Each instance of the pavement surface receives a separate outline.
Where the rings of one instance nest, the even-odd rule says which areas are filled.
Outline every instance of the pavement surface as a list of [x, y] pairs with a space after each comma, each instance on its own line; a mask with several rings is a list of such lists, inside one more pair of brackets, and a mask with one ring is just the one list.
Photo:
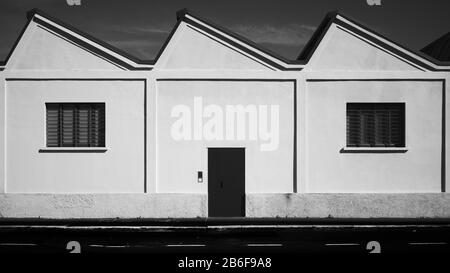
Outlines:
[[204, 253], [222, 255], [235, 253], [246, 254], [319, 253], [361, 254], [370, 253], [450, 253], [450, 219], [248, 219], [244, 218], [218, 219], [126, 219], [58, 220], [36, 219], [0, 219], [0, 253], [119, 253], [200, 254]]

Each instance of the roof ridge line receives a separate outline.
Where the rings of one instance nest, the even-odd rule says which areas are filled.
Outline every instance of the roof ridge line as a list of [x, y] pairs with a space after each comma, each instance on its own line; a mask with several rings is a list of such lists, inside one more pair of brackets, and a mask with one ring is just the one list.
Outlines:
[[[234, 43], [238, 49], [246, 51], [254, 57], [273, 66], [284, 69], [295, 69], [287, 67], [290, 65], [302, 65], [307, 64], [319, 45], [333, 23], [346, 24], [341, 27], [350, 27], [361, 32], [358, 28], [364, 31], [382, 46], [387, 46], [394, 50], [407, 55], [423, 66], [429, 66], [426, 62], [430, 63], [435, 66], [449, 66], [450, 62], [439, 61], [431, 57], [420, 51], [412, 50], [374, 31], [358, 21], [341, 13], [337, 10], [328, 12], [296, 59], [292, 60], [286, 58], [234, 32], [209, 21], [199, 16], [194, 12], [186, 8], [181, 9], [176, 12], [176, 16], [177, 22], [168, 36], [157, 54], [153, 60], [148, 60], [140, 59], [100, 39], [94, 37], [87, 33], [80, 30], [75, 27], [49, 15], [45, 12], [37, 8], [33, 8], [26, 13], [28, 21], [25, 27], [25, 29], [37, 14], [57, 25], [58, 26], [51, 26], [55, 28], [59, 27], [64, 28], [58, 30], [74, 37], [72, 39], [79, 39], [67, 31], [72, 32], [93, 43], [90, 45], [111, 58], [126, 64], [130, 67], [135, 69], [144, 68], [138, 66], [154, 65], [158, 60], [177, 29], [181, 21], [188, 23], [204, 24], [203, 28], [207, 29], [224, 41]], [[0, 66], [5, 66], [8, 60], [22, 36], [22, 32], [5, 60], [0, 62]], [[196, 22], [191, 19], [186, 17], [188, 15], [201, 22]], [[342, 18], [353, 24], [353, 26], [343, 21]], [[105, 53], [99, 46], [110, 51]], [[449, 32], [442, 37], [450, 35]], [[36, 18], [42, 22], [42, 19]], [[439, 71], [439, 67], [435, 69]]]
[[191, 16], [205, 24], [215, 30], [223, 33], [231, 37], [260, 52], [280, 61], [288, 65], [300, 65], [304, 63], [298, 61], [297, 59], [291, 60], [284, 57], [279, 54], [268, 49], [231, 30], [225, 27], [217, 25], [216, 23], [210, 21], [201, 16], [197, 15], [197, 13], [190, 10], [186, 8], [177, 11], [177, 20], [182, 22], [186, 15]]
[[[369, 33], [377, 40], [385, 45], [387, 45], [386, 41], [391, 44], [400, 49], [395, 50], [406, 52], [414, 55], [418, 58], [422, 59], [425, 61], [429, 62], [434, 65], [439, 66], [450, 66], [450, 62], [445, 62], [437, 60], [430, 56], [424, 53], [419, 50], [415, 50], [408, 47], [368, 27], [363, 23], [356, 19], [350, 16], [339, 13], [338, 15], [353, 24], [358, 28], [360, 28]], [[417, 61], [422, 62], [423, 65], [428, 66], [428, 65], [419, 60]]]
[[[153, 60], [146, 60], [140, 59], [120, 49], [101, 39], [99, 39], [71, 25], [52, 16], [38, 8], [33, 8], [27, 12], [27, 19], [31, 20], [37, 15], [43, 17], [48, 20], [55, 24], [76, 34], [92, 42], [98, 46], [102, 47], [126, 59], [139, 65], [153, 65]], [[105, 53], [112, 56], [114, 55], [107, 53]], [[72, 34], [68, 34], [72, 36]]]

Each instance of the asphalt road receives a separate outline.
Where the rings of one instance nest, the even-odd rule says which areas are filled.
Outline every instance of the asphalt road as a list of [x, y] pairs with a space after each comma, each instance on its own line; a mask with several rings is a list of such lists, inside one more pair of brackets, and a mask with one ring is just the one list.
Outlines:
[[93, 221], [88, 222], [46, 221], [0, 221], [0, 253], [67, 253], [78, 250], [84, 253], [211, 253], [219, 254], [230, 253], [366, 253], [372, 252], [391, 253], [450, 253], [450, 223], [433, 221], [424, 222], [418, 221], [403, 222], [387, 221], [322, 221], [261, 221], [176, 221]]

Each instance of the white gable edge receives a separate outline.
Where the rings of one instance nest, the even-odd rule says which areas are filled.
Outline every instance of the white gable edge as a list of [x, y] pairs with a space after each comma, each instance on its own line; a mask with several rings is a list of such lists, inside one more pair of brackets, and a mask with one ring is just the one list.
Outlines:
[[197, 27], [188, 23], [187, 22], [187, 26], [192, 28], [198, 32], [215, 41], [219, 43], [223, 43], [227, 45], [227, 46], [231, 48], [235, 51], [256, 62], [272, 70], [278, 70], [277, 68], [260, 60], [232, 45], [220, 39], [215, 36], [211, 35]]
[[[179, 68], [176, 64], [175, 66], [169, 64], [171, 63], [179, 58], [180, 58], [180, 54], [177, 54], [177, 51], [181, 49], [182, 51], [186, 47], [186, 43], [190, 44], [193, 42], [185, 41], [186, 31], [193, 31], [193, 34], [199, 34], [203, 38], [215, 43], [219, 47], [223, 46], [228, 48], [234, 52], [241, 55], [248, 60], [256, 63], [256, 61], [249, 56], [228, 44], [207, 32], [198, 27], [187, 20], [180, 19], [175, 27], [171, 36], [167, 41], [167, 43], [162, 50], [155, 63], [154, 70], [192, 70], [196, 71], [200, 68], [186, 68], [182, 65], [183, 66]], [[269, 67], [265, 64], [261, 64], [266, 68], [270, 70], [276, 70], [271, 67]], [[207, 67], [200, 70], [210, 70], [211, 68]], [[183, 53], [189, 56], [189, 51]], [[192, 63], [192, 60], [186, 63]]]
[[[297, 63], [288, 63], [284, 60], [271, 55], [246, 42], [239, 39], [203, 21], [188, 13], [186, 13], [178, 20], [183, 21], [208, 37], [225, 44], [249, 58], [275, 70], [301, 70], [307, 66], [310, 60], [306, 60], [304, 64], [301, 60]], [[337, 14], [332, 23], [335, 24], [375, 47], [382, 49], [401, 60], [411, 65], [424, 71], [450, 71], [450, 65], [445, 64], [443, 65], [437, 64], [375, 33], [370, 30], [355, 23], [338, 14]], [[162, 48], [156, 60], [146, 63], [139, 63], [84, 36], [36, 12], [29, 21], [32, 21], [36, 18], [76, 39], [84, 42], [115, 59], [119, 60], [129, 66], [131, 70], [135, 69], [140, 70], [152, 70], [158, 61], [160, 56], [167, 50], [167, 47]], [[375, 43], [363, 37], [350, 29], [338, 23], [340, 21], [381, 42], [379, 44]], [[398, 54], [387, 48], [383, 47], [384, 44], [408, 56], [412, 59], [417, 60], [418, 64], [404, 58]], [[194, 22], [204, 28], [214, 34], [207, 33], [189, 22], [190, 21]], [[7, 69], [8, 65], [7, 61], [0, 65], [0, 71]], [[226, 41], [226, 39], [236, 44], [245, 49], [244, 51]], [[98, 57], [106, 59], [83, 47], [82, 48]], [[169, 44], [173, 37], [172, 34], [164, 44]], [[122, 68], [124, 65], [117, 64], [112, 60], [105, 59]], [[316, 47], [317, 49], [323, 42], [323, 38]], [[175, 32], [179, 25], [178, 23], [176, 28], [171, 31]], [[312, 55], [318, 53], [314, 49]], [[329, 27], [324, 35], [328, 34]], [[21, 36], [16, 44], [20, 43]], [[11, 51], [10, 56], [15, 53]], [[45, 27], [36, 22], [40, 26]], [[274, 63], [278, 68], [273, 65]]]
[[[390, 56], [391, 57], [396, 59], [401, 62], [405, 63], [405, 64], [410, 66], [412, 69], [416, 69], [423, 72], [428, 71], [424, 68], [417, 64], [398, 55], [389, 50], [382, 46], [348, 29], [341, 25], [336, 23], [332, 23], [327, 34], [331, 32], [332, 31], [342, 31], [352, 36], [361, 42], [366, 44], [376, 49], [384, 52]], [[323, 39], [323, 40], [325, 44], [326, 39]]]
[[302, 64], [289, 64], [270, 55], [269, 55], [262, 51], [240, 40], [235, 38], [212, 26], [194, 17], [189, 14], [185, 14], [185, 17], [204, 27], [208, 28], [210, 30], [219, 35], [219, 37], [215, 36], [215, 37], [201, 30], [194, 25], [186, 22], [190, 26], [201, 32], [205, 35], [215, 40], [220, 40], [220, 42], [224, 43], [231, 47], [235, 50], [248, 57], [258, 62], [262, 63], [266, 66], [273, 68], [271, 69], [276, 69], [274, 66], [262, 60], [257, 60], [256, 58], [232, 45], [220, 37], [221, 36], [226, 38], [239, 45], [244, 47], [250, 51], [283, 67], [290, 69], [301, 69], [305, 66]]
[[[433, 63], [411, 51], [404, 48], [382, 37], [367, 29], [363, 28], [352, 22], [340, 15], [335, 18], [345, 23], [374, 38], [387, 45], [388, 45], [405, 54], [437, 70], [444, 69], [450, 69], [450, 65], [441, 66]], [[378, 47], [380, 46], [368, 40], [349, 29], [344, 26], [337, 24], [339, 27], [343, 28], [348, 31], [357, 36], [361, 39], [365, 41], [374, 46]], [[404, 61], [416, 67], [418, 66], [409, 61], [388, 49], [383, 47], [383, 50], [387, 51], [391, 54]], [[419, 68], [423, 70], [428, 71], [430, 70], [424, 67]]]
[[[131, 66], [138, 68], [150, 68], [153, 66], [149, 65], [145, 65], [139, 64], [129, 59], [124, 56], [117, 53], [91, 40], [85, 37], [50, 20], [38, 14], [35, 14], [34, 17], [39, 19], [63, 31], [71, 36], [76, 38], [92, 46], [113, 57], [130, 65]], [[94, 54], [98, 57], [102, 58], [104, 57], [99, 56], [96, 54]], [[89, 50], [82, 47], [86, 50], [90, 52]], [[41, 26], [44, 27], [45, 29], [45, 26]]]
[[[48, 31], [54, 35], [61, 38], [66, 39], [73, 43], [77, 44], [77, 42], [70, 39], [73, 38], [81, 41], [98, 50], [108, 56], [111, 56], [112, 58], [124, 63], [130, 68], [140, 70], [151, 70], [154, 65], [136, 63], [136, 62], [101, 45], [83, 36], [35, 12], [29, 19], [20, 36], [17, 40], [12, 50], [5, 61], [0, 67], [0, 71], [7, 69], [13, 56], [17, 49], [17, 45], [23, 42], [24, 36], [28, 29], [34, 26], [29, 23], [33, 23], [42, 28]], [[96, 57], [113, 64], [121, 69], [128, 70], [125, 66], [112, 60], [102, 56], [81, 45], [79, 45], [82, 49], [88, 52]], [[62, 37], [62, 36], [46, 26], [40, 23], [40, 21], [62, 32], [69, 37]]]

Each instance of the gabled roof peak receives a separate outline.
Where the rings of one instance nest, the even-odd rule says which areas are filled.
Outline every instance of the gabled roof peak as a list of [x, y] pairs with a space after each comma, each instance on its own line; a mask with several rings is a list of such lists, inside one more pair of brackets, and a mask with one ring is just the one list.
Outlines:
[[[133, 70], [146, 70], [150, 69], [151, 62], [149, 61], [141, 60], [119, 49], [76, 28], [60, 20], [49, 15], [40, 9], [35, 8], [27, 12], [27, 16], [28, 22], [26, 28], [30, 22], [33, 21], [46, 27], [61, 35], [75, 43], [80, 45], [96, 53], [126, 69]], [[16, 43], [17, 44], [21, 37], [20, 35]], [[36, 18], [37, 16], [41, 18]], [[44, 21], [40, 19], [44, 19]]]
[[[420, 52], [416, 52], [406, 48], [371, 30], [361, 24], [337, 11], [328, 12], [323, 20], [296, 60], [289, 60], [235, 33], [208, 21], [200, 17], [190, 10], [184, 8], [176, 12], [177, 23], [154, 60], [141, 60], [105, 42], [95, 38], [63, 22], [50, 16], [41, 10], [36, 8], [27, 12], [28, 23], [33, 20], [39, 23], [47, 24], [60, 34], [64, 34], [77, 43], [84, 42], [83, 46], [88, 46], [90, 50], [96, 50], [106, 58], [110, 58], [111, 62], [117, 62], [127, 69], [134, 70], [151, 69], [156, 62], [175, 32], [180, 22], [185, 22], [201, 29], [218, 39], [260, 60], [277, 69], [284, 70], [301, 70], [305, 64], [307, 64], [329, 29], [333, 23], [385, 49], [402, 58], [415, 63], [419, 66], [429, 70], [450, 71], [450, 62], [440, 62]], [[5, 65], [15, 47], [14, 46], [7, 58], [5, 62], [0, 62], [0, 67]], [[450, 37], [450, 32], [443, 36]], [[21, 34], [16, 42], [16, 45], [21, 38]]]
[[186, 14], [191, 13], [193, 12], [187, 9], [188, 8], [184, 8], [179, 10], [176, 12], [176, 17], [177, 21], [182, 19]]
[[[332, 24], [335, 24], [340, 27], [355, 34], [363, 39], [380, 47], [403, 59], [407, 60], [426, 70], [435, 71], [450, 71], [450, 62], [444, 62], [431, 58], [419, 51], [412, 50], [370, 29], [363, 24], [352, 18], [337, 11], [334, 11], [327, 14], [312, 37], [298, 57], [297, 60], [301, 60], [307, 63]], [[443, 69], [439, 68], [439, 66], [445, 66]]]
[[325, 17], [315, 31], [310, 39], [304, 47], [301, 52], [297, 58], [297, 60], [302, 60], [306, 62], [310, 59], [315, 50], [328, 30], [331, 24], [336, 18], [339, 14], [338, 10], [327, 13]]

